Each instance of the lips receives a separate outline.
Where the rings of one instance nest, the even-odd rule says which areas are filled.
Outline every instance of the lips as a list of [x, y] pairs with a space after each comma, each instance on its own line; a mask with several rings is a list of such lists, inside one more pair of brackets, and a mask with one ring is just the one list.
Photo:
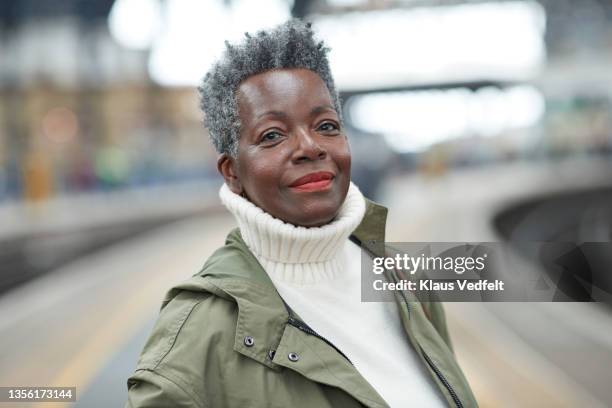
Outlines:
[[330, 185], [333, 178], [334, 178], [334, 174], [329, 172], [314, 172], [306, 175], [295, 180], [289, 187], [300, 190], [310, 190], [308, 191], [324, 189]]

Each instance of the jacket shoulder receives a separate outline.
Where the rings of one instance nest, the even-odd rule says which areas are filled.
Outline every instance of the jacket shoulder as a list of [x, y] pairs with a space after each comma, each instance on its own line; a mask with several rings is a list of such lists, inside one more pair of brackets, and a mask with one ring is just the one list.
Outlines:
[[207, 406], [202, 396], [207, 395], [206, 390], [211, 388], [209, 383], [213, 377], [206, 375], [206, 371], [212, 367], [218, 367], [232, 355], [237, 317], [237, 305], [230, 300], [209, 293], [186, 290], [180, 290], [162, 309], [150, 335], [139, 358], [135, 372], [128, 380], [128, 388], [129, 400], [137, 400], [156, 397], [155, 401], [178, 401], [191, 399], [199, 406]]
[[237, 311], [236, 304], [229, 300], [207, 292], [199, 292], [187, 290], [180, 290], [172, 299], [167, 302], [160, 312], [158, 318], [138, 361], [138, 367], [147, 368], [154, 368], [165, 363], [169, 358], [174, 356], [175, 349], [183, 343], [191, 343], [204, 340], [204, 333], [234, 332], [235, 328]]

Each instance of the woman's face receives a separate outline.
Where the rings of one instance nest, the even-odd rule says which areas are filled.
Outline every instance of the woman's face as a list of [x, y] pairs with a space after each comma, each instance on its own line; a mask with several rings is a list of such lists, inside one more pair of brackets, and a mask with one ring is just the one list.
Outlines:
[[241, 131], [236, 160], [224, 154], [219, 158], [218, 167], [233, 192], [246, 195], [249, 200], [273, 216], [291, 224], [309, 227], [323, 225], [333, 220], [345, 198], [349, 187], [351, 157], [347, 138], [343, 132], [329, 92], [323, 80], [314, 72], [306, 69], [282, 69], [269, 71], [249, 77], [240, 84], [237, 94]]

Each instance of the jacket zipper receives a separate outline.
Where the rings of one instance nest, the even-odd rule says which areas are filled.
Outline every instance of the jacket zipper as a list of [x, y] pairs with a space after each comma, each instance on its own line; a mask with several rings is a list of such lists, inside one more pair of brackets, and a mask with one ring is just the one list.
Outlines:
[[[452, 398], [458, 408], [463, 408], [463, 405], [461, 401], [452, 386], [444, 376], [437, 366], [433, 362], [430, 357], [426, 354], [422, 347], [419, 347], [425, 359], [441, 382], [442, 382], [451, 395]], [[403, 291], [399, 291], [402, 297], [406, 306], [408, 314], [410, 320], [410, 305]]]
[[458, 408], [463, 408], [463, 404], [449, 382], [446, 379], [438, 368], [424, 351], [421, 347], [421, 351], [425, 359], [430, 366], [436, 374], [439, 379], [444, 385], [450, 393], [453, 400]]
[[[444, 376], [437, 366], [433, 362], [430, 357], [426, 354], [422, 347], [419, 346], [424, 357], [427, 362], [433, 370], [438, 378], [444, 385], [450, 394], [457, 408], [463, 408], [463, 405], [461, 401], [452, 386]], [[406, 306], [408, 314], [410, 320], [410, 305], [403, 291], [399, 291], [402, 297]]]
[[[419, 346], [423, 355], [425, 359], [441, 382], [442, 382], [450, 394], [457, 408], [463, 408], [463, 405], [461, 401], [452, 386], [444, 376], [437, 366], [433, 362], [430, 357], [426, 354], [422, 347]], [[410, 305], [403, 291], [399, 291], [402, 297], [406, 306], [408, 315], [410, 320], [410, 316], [411, 310]], [[353, 242], [356, 242], [361, 247], [361, 242], [357, 240]], [[370, 255], [374, 255], [369, 249], [368, 251]]]
[[288, 324], [299, 329], [300, 330], [308, 334], [316, 337], [320, 339], [336, 350], [339, 354], [340, 353], [352, 366], [353, 364], [349, 358], [338, 348], [332, 343], [324, 337], [317, 333], [305, 323], [297, 319], [290, 315], [288, 319]]

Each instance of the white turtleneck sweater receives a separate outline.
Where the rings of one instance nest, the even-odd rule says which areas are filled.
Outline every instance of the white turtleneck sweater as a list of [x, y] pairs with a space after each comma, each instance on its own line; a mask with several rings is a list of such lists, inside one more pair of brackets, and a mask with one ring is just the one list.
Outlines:
[[412, 349], [402, 327], [397, 307], [394, 303], [374, 302], [361, 302], [361, 249], [348, 238], [360, 223], [365, 213], [365, 200], [358, 188], [352, 182], [346, 198], [335, 220], [321, 227], [308, 228], [291, 225], [273, 217], [246, 199], [234, 193], [224, 184], [220, 191], [221, 201], [236, 218], [244, 241], [268, 274], [283, 299], [307, 324], [341, 350], [351, 361], [359, 372], [376, 390], [391, 407], [403, 407], [409, 405], [417, 407], [440, 407], [447, 406], [429, 374]]

